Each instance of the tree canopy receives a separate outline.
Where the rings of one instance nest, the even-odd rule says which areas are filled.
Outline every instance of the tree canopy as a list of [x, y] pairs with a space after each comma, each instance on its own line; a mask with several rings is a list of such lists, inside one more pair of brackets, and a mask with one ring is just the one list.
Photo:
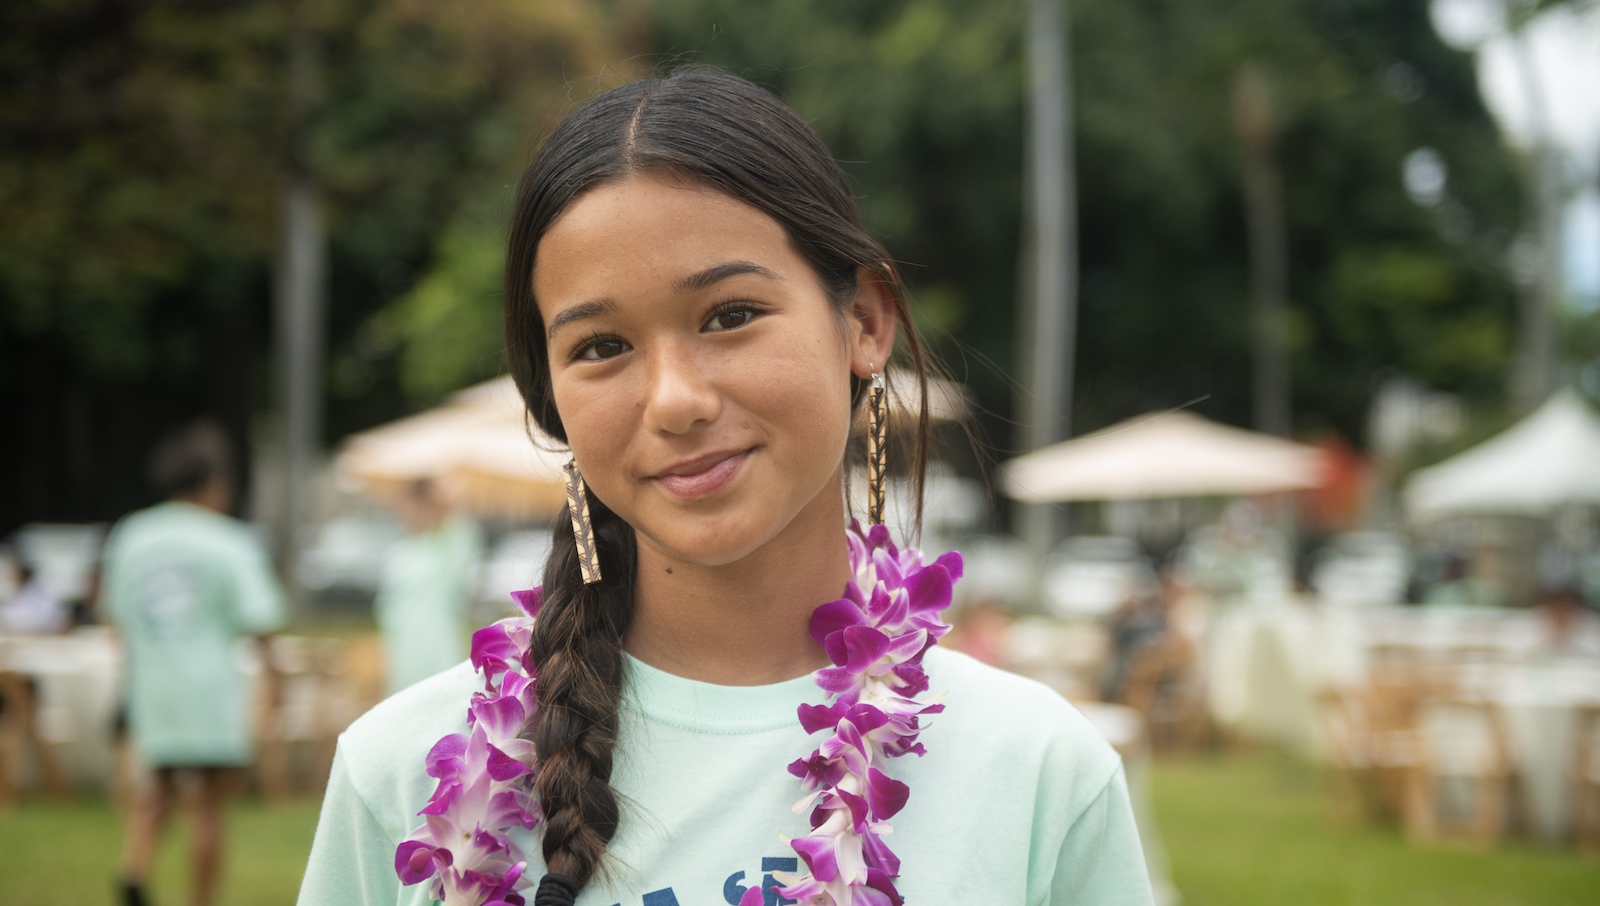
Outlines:
[[[0, 8], [0, 352], [0, 397], [25, 441], [0, 452], [0, 531], [28, 519], [110, 518], [139, 501], [142, 452], [161, 428], [203, 411], [222, 416], [241, 443], [270, 404], [270, 282], [284, 173], [303, 166], [324, 189], [331, 251], [327, 440], [413, 410], [500, 370], [500, 279], [510, 188], [538, 138], [574, 102], [641, 69], [697, 63], [740, 73], [781, 93], [828, 141], [912, 287], [919, 322], [985, 410], [988, 439], [1009, 446], [1017, 320], [1026, 4], [1019, 0], [540, 0], [301, 0], [296, 4], [31, 0]], [[1075, 431], [1208, 395], [1200, 411], [1242, 425], [1250, 413], [1246, 249], [1239, 145], [1230, 125], [1229, 88], [1240, 65], [1258, 65], [1271, 82], [1287, 227], [1295, 427], [1304, 436], [1334, 428], [1359, 441], [1374, 379], [1393, 370], [1482, 403], [1499, 400], [1514, 319], [1505, 255], [1521, 219], [1515, 165], [1479, 99], [1470, 60], [1433, 36], [1424, 4], [1371, 0], [1071, 0], [1081, 285]], [[1437, 196], [1414, 202], [1401, 181], [1407, 155], [1431, 148], [1447, 177]], [[313, 35], [318, 75], [299, 114], [291, 103], [290, 50], [297, 32]]]
[[[1479, 98], [1470, 58], [1444, 47], [1430, 29], [1426, 4], [1349, 0], [1331, 2], [1070, 0], [1081, 280], [1075, 431], [1208, 395], [1201, 411], [1245, 425], [1250, 411], [1246, 256], [1239, 146], [1230, 126], [1229, 87], [1237, 68], [1249, 60], [1268, 72], [1274, 96], [1288, 235], [1295, 425], [1300, 434], [1334, 428], [1359, 439], [1374, 378], [1391, 369], [1482, 401], [1498, 398], [1510, 346], [1512, 294], [1503, 262], [1520, 215], [1515, 168]], [[887, 239], [914, 286], [927, 327], [947, 333], [942, 352], [995, 413], [1010, 411], [1022, 192], [1023, 3], [988, 0], [902, 0], [869, 4], [775, 0], [757, 17], [736, 0], [667, 0], [657, 6], [656, 48], [744, 74], [781, 92], [813, 123], [856, 179], [869, 220]], [[1449, 171], [1445, 195], [1428, 207], [1408, 199], [1400, 174], [1408, 153], [1433, 147]]]

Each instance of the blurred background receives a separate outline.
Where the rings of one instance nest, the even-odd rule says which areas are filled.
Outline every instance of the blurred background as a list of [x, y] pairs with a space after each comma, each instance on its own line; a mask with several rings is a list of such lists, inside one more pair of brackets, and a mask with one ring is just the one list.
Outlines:
[[[287, 902], [297, 889], [335, 734], [393, 685], [374, 607], [398, 549], [428, 531], [458, 538], [460, 635], [511, 612], [507, 591], [536, 584], [565, 457], [530, 443], [502, 362], [501, 285], [510, 189], [545, 133], [577, 102], [623, 81], [680, 64], [716, 65], [778, 91], [829, 143], [910, 285], [920, 327], [947, 367], [931, 398], [940, 443], [922, 542], [968, 556], [955, 644], [1078, 701], [1129, 764], [1157, 890], [1163, 903], [1583, 903], [1600, 885], [1600, 169], [1600, 5], [1590, 0], [764, 0], [282, 0], [24, 1], [0, 7], [0, 537], [0, 834], [19, 904], [110, 901], [122, 804], [142, 775], [118, 725], [121, 650], [98, 599], [100, 548], [116, 519], [158, 502], [145, 461], [159, 437], [200, 417], [220, 424], [237, 449], [237, 503], [289, 591], [291, 623], [242, 666], [273, 683], [259, 698], [259, 755], [248, 796], [235, 803], [226, 902]], [[181, 896], [180, 843], [169, 840], [152, 886], [160, 899]]]

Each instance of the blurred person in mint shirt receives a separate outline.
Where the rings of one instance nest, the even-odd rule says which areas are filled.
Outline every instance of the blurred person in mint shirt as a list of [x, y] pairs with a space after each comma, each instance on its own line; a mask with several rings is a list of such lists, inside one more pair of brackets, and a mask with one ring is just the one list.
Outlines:
[[194, 792], [191, 855], [192, 904], [207, 906], [214, 901], [223, 841], [222, 800], [254, 756], [249, 682], [236, 659], [236, 643], [244, 637], [261, 640], [285, 622], [285, 598], [259, 542], [246, 524], [228, 515], [233, 506], [232, 452], [225, 434], [213, 422], [200, 421], [171, 434], [156, 446], [149, 463], [149, 479], [166, 502], [125, 516], [108, 537], [104, 561], [104, 604], [122, 639], [129, 729], [142, 761], [153, 771], [152, 782], [138, 795], [128, 814], [120, 881], [122, 901], [133, 906], [146, 902], [142, 891], [160, 837], [176, 804], [180, 776], [191, 775]]
[[411, 483], [399, 510], [408, 534], [389, 552], [374, 608], [383, 642], [388, 695], [453, 667], [467, 658], [467, 614], [482, 549], [481, 534], [475, 521], [454, 512], [438, 483], [426, 478]]

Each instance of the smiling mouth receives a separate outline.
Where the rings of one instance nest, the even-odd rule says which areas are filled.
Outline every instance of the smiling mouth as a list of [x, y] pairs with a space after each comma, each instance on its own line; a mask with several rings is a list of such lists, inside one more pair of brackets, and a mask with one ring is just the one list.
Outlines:
[[748, 459], [753, 448], [737, 451], [727, 451], [710, 454], [680, 463], [657, 476], [657, 480], [673, 496], [686, 500], [705, 497], [719, 490], [733, 480]]

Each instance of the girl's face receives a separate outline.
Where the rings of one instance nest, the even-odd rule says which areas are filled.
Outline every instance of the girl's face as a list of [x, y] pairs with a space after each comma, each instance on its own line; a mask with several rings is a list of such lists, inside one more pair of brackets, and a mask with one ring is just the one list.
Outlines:
[[893, 339], [892, 303], [884, 284], [864, 279], [853, 308], [841, 316], [830, 306], [816, 275], [773, 218], [728, 196], [670, 178], [642, 175], [600, 187], [580, 197], [546, 232], [539, 247], [532, 283], [546, 330], [552, 391], [575, 458], [591, 491], [637, 530], [642, 542], [677, 560], [711, 566], [736, 562], [775, 538], [798, 520], [841, 520], [841, 466], [850, 428], [850, 378], [881, 367]]

